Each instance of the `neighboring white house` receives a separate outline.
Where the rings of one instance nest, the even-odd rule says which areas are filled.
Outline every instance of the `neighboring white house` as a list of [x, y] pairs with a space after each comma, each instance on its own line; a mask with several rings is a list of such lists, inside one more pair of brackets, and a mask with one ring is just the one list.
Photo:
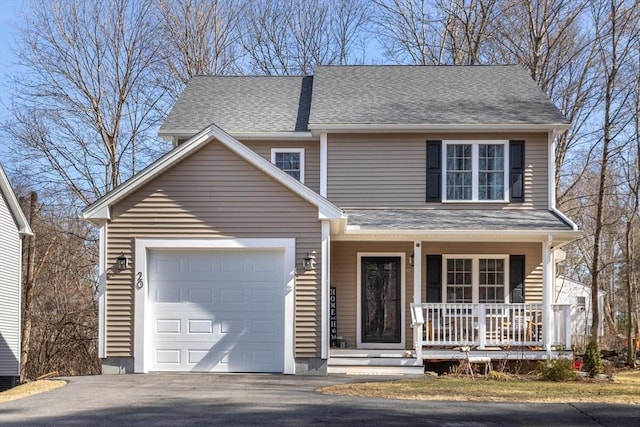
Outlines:
[[[571, 305], [571, 317], [573, 344], [581, 349], [585, 346], [589, 336], [592, 319], [591, 288], [589, 285], [572, 280], [559, 275], [556, 279], [556, 287], [555, 304], [567, 304]], [[604, 314], [603, 305], [605, 292], [599, 290], [598, 303], [599, 318], [602, 320]], [[599, 337], [604, 334], [603, 322], [600, 323]]]
[[22, 236], [33, 234], [20, 207], [3, 169], [0, 164], [0, 391], [14, 386], [18, 382], [20, 366], [20, 354], [21, 282]]

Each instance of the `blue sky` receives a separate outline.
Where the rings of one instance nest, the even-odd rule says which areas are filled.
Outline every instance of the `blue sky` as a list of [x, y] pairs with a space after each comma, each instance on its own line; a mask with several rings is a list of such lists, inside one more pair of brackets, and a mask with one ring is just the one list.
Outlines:
[[[0, 3], [0, 121], [7, 119], [7, 113], [4, 105], [9, 102], [8, 95], [8, 89], [7, 74], [12, 73], [12, 65], [16, 60], [13, 51], [15, 47], [15, 26], [19, 24], [20, 20], [19, 16], [24, 5], [24, 0], [1, 0]], [[0, 144], [0, 162], [5, 163], [5, 159], [4, 144]]]

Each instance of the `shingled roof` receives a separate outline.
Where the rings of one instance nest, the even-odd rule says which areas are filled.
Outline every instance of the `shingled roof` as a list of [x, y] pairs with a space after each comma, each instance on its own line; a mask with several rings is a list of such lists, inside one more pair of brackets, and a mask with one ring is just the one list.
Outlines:
[[266, 76], [198, 76], [192, 78], [170, 112], [160, 129], [160, 134], [174, 135], [178, 134], [193, 135], [209, 125], [214, 124], [228, 132], [284, 132], [307, 131], [307, 127], [311, 98], [312, 77]]
[[313, 77], [233, 76], [204, 76], [192, 78], [160, 129], [161, 135], [192, 134], [213, 123], [228, 132], [297, 132], [318, 129], [377, 126], [454, 126], [459, 125], [530, 126], [543, 125], [567, 127], [568, 121], [541, 90], [522, 67], [517, 65], [488, 66], [317, 66]]
[[310, 119], [310, 127], [332, 124], [536, 124], [568, 124], [567, 120], [541, 90], [521, 66], [515, 65], [497, 66], [320, 66], [315, 69], [314, 90]]

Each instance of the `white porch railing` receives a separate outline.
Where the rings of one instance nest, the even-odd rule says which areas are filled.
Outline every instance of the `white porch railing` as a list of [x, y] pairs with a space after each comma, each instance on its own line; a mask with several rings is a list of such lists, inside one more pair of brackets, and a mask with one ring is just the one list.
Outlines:
[[[423, 346], [476, 346], [481, 349], [490, 346], [506, 347], [513, 346], [542, 347], [545, 341], [543, 335], [543, 304], [469, 304], [447, 303], [424, 303], [422, 304], [412, 304], [412, 317], [414, 325], [415, 348], [421, 352]], [[551, 311], [553, 326], [553, 335], [550, 340], [551, 346], [570, 348], [571, 339], [570, 314], [569, 305], [553, 305]]]

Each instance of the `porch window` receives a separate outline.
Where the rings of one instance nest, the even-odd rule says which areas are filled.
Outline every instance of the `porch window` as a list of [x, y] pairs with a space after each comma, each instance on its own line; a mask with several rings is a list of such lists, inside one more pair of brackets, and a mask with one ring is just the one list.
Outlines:
[[503, 303], [505, 299], [504, 297], [505, 293], [505, 263], [504, 259], [480, 259], [479, 260], [479, 303]]
[[504, 303], [507, 291], [508, 277], [508, 257], [503, 255], [487, 256], [445, 256], [444, 271], [445, 282], [443, 290], [446, 296], [446, 302], [451, 303]]
[[271, 151], [271, 162], [288, 174], [303, 183], [304, 183], [304, 148], [295, 149], [297, 148], [273, 148]]
[[446, 278], [447, 282], [446, 287], [447, 302], [454, 303], [472, 303], [472, 259], [448, 259], [446, 264], [447, 266]]
[[509, 197], [506, 184], [508, 180], [506, 164], [508, 164], [507, 153], [507, 141], [445, 141], [445, 147], [443, 151], [444, 179], [444, 188], [445, 200], [450, 201], [507, 201]]

